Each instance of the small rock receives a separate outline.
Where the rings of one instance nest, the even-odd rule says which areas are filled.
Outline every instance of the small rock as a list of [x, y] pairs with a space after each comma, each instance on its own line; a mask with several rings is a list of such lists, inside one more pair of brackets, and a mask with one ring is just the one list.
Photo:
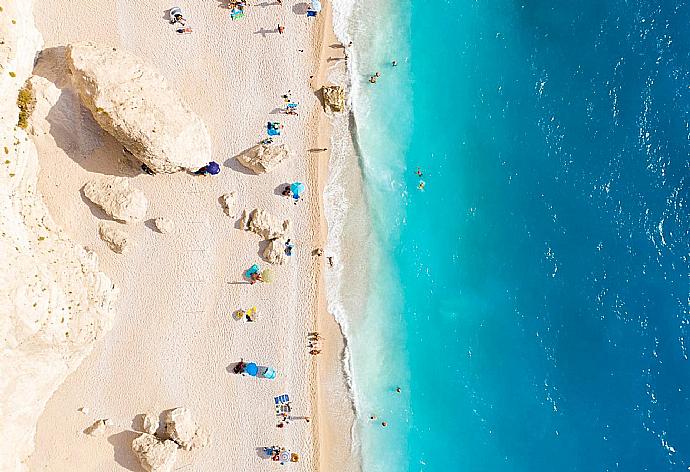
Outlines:
[[108, 420], [102, 419], [96, 421], [90, 426], [84, 430], [84, 433], [95, 437], [102, 436], [106, 431], [108, 426]]
[[232, 217], [233, 215], [231, 213], [236, 201], [236, 192], [233, 191], [228, 193], [221, 196], [220, 198], [221, 204], [226, 215]]
[[139, 190], [131, 187], [128, 179], [121, 177], [115, 177], [111, 176], [92, 181], [86, 184], [83, 189], [85, 196], [94, 203], [100, 207], [103, 211], [114, 219], [127, 223], [140, 221], [144, 219], [148, 205], [148, 202], [144, 194]]
[[153, 416], [154, 415], [145, 414], [143, 418], [143, 429], [147, 434], [155, 435], [156, 431], [157, 431], [159, 422], [157, 417]]
[[210, 438], [208, 432], [201, 428], [194, 419], [190, 410], [186, 408], [181, 407], [166, 412], [164, 420], [166, 434], [183, 449], [190, 450], [208, 445]]
[[131, 446], [134, 453], [139, 461], [142, 468], [148, 472], [171, 472], [177, 458], [178, 446], [173, 441], [169, 440], [161, 441], [151, 434], [143, 433], [133, 440]]
[[173, 232], [175, 226], [174, 221], [168, 218], [164, 217], [159, 217], [154, 220], [154, 224], [158, 230], [160, 232], [164, 234]]
[[99, 223], [99, 233], [100, 237], [108, 246], [112, 250], [117, 253], [122, 254], [129, 248], [130, 244], [129, 235], [123, 231], [115, 227], [114, 225], [105, 223]]
[[256, 174], [268, 173], [284, 161], [288, 160], [294, 156], [284, 144], [277, 145], [269, 144], [257, 144], [242, 153], [235, 158], [245, 167], [249, 169]]
[[282, 264], [286, 261], [285, 247], [286, 239], [282, 238], [275, 238], [277, 239], [270, 240], [263, 253], [264, 259], [269, 262], [275, 264]]
[[77, 410], [83, 414], [88, 415], [90, 411], [88, 407], [81, 407]]

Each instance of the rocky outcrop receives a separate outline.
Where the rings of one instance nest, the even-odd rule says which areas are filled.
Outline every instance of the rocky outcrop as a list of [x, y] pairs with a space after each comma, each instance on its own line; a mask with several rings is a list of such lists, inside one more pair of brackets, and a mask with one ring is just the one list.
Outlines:
[[165, 234], [173, 232], [175, 228], [175, 224], [173, 220], [165, 217], [159, 217], [154, 220], [154, 224], [157, 230], [161, 233]]
[[166, 410], [164, 418], [166, 435], [183, 449], [190, 450], [208, 445], [210, 438], [208, 433], [198, 425], [190, 410], [186, 408], [182, 407], [167, 411]]
[[33, 449], [36, 423], [48, 400], [63, 381], [91, 351], [94, 345], [111, 327], [114, 313], [113, 306], [117, 291], [110, 280], [98, 268], [97, 257], [73, 242], [52, 220], [36, 189], [38, 166], [36, 148], [25, 132], [17, 127], [19, 111], [16, 104], [18, 92], [31, 73], [36, 52], [41, 46], [41, 38], [33, 23], [31, 1], [3, 2], [0, 17], [0, 147], [4, 155], [0, 164], [0, 257], [3, 269], [0, 273], [0, 418], [0, 470], [4, 472], [26, 471], [25, 461]]
[[125, 253], [132, 243], [127, 233], [118, 228], [114, 224], [104, 223], [99, 223], [99, 236], [108, 246], [111, 250], [119, 254]]
[[159, 423], [158, 418], [154, 416], [149, 414], [144, 414], [142, 422], [142, 426], [144, 431], [149, 434], [155, 435], [158, 428]]
[[89, 182], [84, 186], [83, 190], [86, 197], [101, 208], [105, 213], [114, 219], [125, 223], [143, 221], [148, 206], [148, 202], [144, 194], [139, 190], [131, 187], [128, 179], [121, 177], [115, 177], [111, 176]]
[[263, 258], [267, 261], [274, 264], [283, 264], [286, 259], [285, 249], [286, 239], [282, 238], [275, 238], [277, 239], [270, 240], [263, 252]]
[[237, 156], [237, 160], [244, 166], [256, 174], [260, 174], [269, 172], [283, 162], [292, 158], [292, 154], [284, 144], [277, 145], [271, 144], [257, 144]]
[[171, 472], [176, 461], [178, 450], [177, 444], [170, 440], [160, 440], [151, 434], [143, 433], [132, 441], [132, 450], [139, 461], [142, 468], [148, 472]]
[[345, 110], [346, 100], [346, 96], [344, 88], [340, 86], [335, 85], [333, 86], [322, 86], [322, 93], [324, 108], [327, 112], [329, 110], [336, 112], [341, 112]]
[[227, 216], [235, 216], [233, 211], [236, 200], [236, 192], [233, 191], [228, 193], [221, 196], [220, 199], [221, 205], [224, 211]]
[[123, 50], [83, 42], [69, 45], [67, 49], [67, 60], [73, 83], [84, 105], [89, 109], [100, 126], [114, 137], [137, 159], [148, 166], [153, 172], [162, 173], [176, 172], [185, 169], [196, 170], [211, 161], [211, 140], [209, 132], [202, 120], [184, 104], [181, 96], [170, 88], [158, 72], [133, 55]]
[[242, 227], [259, 235], [268, 240], [284, 237], [290, 229], [291, 225], [290, 219], [281, 221], [276, 217], [264, 210], [259, 209], [255, 209], [248, 213], [244, 210], [241, 222]]

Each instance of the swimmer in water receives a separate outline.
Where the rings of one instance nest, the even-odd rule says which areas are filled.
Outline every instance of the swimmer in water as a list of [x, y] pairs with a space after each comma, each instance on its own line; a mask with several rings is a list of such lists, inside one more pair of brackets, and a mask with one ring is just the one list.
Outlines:
[[422, 180], [420, 180], [420, 181], [417, 188], [418, 190], [423, 191], [425, 190], [425, 182]]
[[417, 169], [415, 173], [417, 176], [422, 177], [423, 175], [422, 171], [421, 171], [420, 167], [417, 167]]

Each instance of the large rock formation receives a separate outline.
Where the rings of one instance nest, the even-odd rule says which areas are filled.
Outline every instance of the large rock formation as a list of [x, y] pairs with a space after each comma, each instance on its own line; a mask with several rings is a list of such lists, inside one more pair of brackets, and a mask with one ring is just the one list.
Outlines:
[[96, 121], [139, 160], [155, 172], [176, 172], [184, 169], [196, 170], [211, 161], [211, 139], [208, 131], [202, 120], [184, 104], [180, 95], [171, 89], [159, 73], [128, 52], [119, 49], [82, 42], [69, 45], [67, 49], [67, 60], [73, 83], [83, 103], [92, 113]]
[[89, 182], [83, 188], [86, 197], [101, 208], [108, 215], [115, 219], [126, 223], [142, 221], [145, 216], [148, 205], [148, 202], [143, 192], [130, 186], [129, 180], [122, 177], [109, 176]]
[[165, 426], [165, 431], [169, 438], [185, 450], [190, 450], [208, 445], [210, 438], [208, 432], [197, 424], [190, 410], [186, 408], [182, 407], [167, 411], [166, 410], [164, 418]]
[[286, 239], [282, 238], [278, 238], [276, 239], [270, 240], [263, 252], [263, 258], [267, 261], [274, 264], [282, 264], [286, 261], [286, 256], [285, 249]]
[[18, 121], [17, 94], [31, 73], [36, 52], [41, 46], [41, 38], [34, 26], [30, 1], [3, 2], [0, 18], [0, 147], [3, 157], [0, 163], [0, 257], [3, 269], [0, 273], [0, 421], [0, 470], [4, 472], [26, 471], [25, 460], [33, 450], [36, 423], [48, 400], [57, 388], [91, 351], [94, 344], [111, 327], [116, 290], [110, 280], [98, 270], [96, 257], [71, 241], [51, 218], [36, 189], [38, 162], [35, 146], [24, 131], [16, 126]]
[[256, 174], [260, 174], [269, 172], [283, 162], [293, 157], [292, 153], [288, 149], [284, 144], [277, 145], [269, 144], [257, 144], [237, 156], [237, 160], [244, 166]]
[[225, 194], [220, 197], [221, 207], [222, 205], [223, 210], [227, 216], [234, 216], [234, 206], [236, 201], [237, 195], [236, 191], [232, 191], [226, 194]]
[[341, 112], [345, 110], [346, 97], [344, 88], [340, 86], [335, 85], [333, 86], [326, 86], [322, 87], [322, 94], [325, 111], [329, 109], [336, 112]]
[[132, 441], [132, 450], [139, 461], [143, 469], [148, 472], [171, 472], [175, 463], [177, 457], [178, 445], [174, 442], [168, 439], [163, 441], [148, 433], [143, 433]]
[[244, 210], [241, 222], [242, 228], [257, 234], [268, 240], [284, 237], [291, 228], [291, 224], [290, 220], [285, 220], [281, 221], [276, 217], [264, 210], [260, 209], [255, 209], [248, 213]]

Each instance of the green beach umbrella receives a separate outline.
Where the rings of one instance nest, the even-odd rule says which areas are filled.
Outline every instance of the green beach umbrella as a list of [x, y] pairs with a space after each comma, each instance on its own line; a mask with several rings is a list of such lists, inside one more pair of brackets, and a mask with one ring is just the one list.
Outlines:
[[264, 282], [268, 283], [272, 283], [274, 279], [274, 273], [272, 269], [268, 268], [261, 273], [261, 280]]

